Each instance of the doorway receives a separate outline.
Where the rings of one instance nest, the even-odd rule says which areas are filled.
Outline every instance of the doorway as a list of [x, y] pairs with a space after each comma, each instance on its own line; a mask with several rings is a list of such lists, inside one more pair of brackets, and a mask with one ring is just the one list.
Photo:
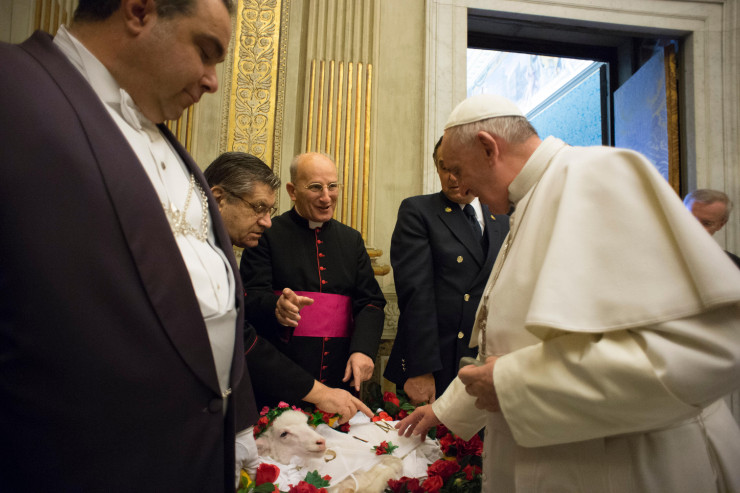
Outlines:
[[679, 55], [680, 40], [670, 37], [646, 37], [605, 30], [584, 29], [576, 26], [565, 27], [542, 20], [500, 18], [488, 11], [468, 9], [468, 95], [484, 92], [499, 93], [517, 103], [542, 137], [553, 135], [572, 145], [613, 145], [629, 148], [645, 154], [680, 196], [681, 192], [681, 169], [676, 59]]

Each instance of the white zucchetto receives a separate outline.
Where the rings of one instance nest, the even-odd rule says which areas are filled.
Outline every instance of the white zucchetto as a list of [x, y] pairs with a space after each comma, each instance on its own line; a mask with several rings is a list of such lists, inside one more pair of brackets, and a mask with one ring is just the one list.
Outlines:
[[452, 111], [444, 127], [445, 130], [452, 127], [479, 121], [495, 117], [510, 116], [525, 116], [516, 104], [505, 98], [500, 96], [488, 94], [482, 94], [469, 97], [457, 105]]

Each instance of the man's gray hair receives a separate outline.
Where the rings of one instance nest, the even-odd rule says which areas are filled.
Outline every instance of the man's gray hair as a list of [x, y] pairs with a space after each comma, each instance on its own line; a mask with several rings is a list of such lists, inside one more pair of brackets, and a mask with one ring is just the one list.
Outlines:
[[330, 161], [336, 166], [336, 164], [332, 156], [326, 153], [322, 152], [308, 152], [300, 154], [293, 157], [289, 166], [290, 178], [291, 182], [296, 183], [298, 167], [301, 161], [305, 158], [311, 155], [320, 155], [326, 158]]
[[268, 186], [274, 191], [280, 187], [280, 180], [264, 162], [255, 156], [242, 152], [227, 152], [222, 154], [212, 162], [204, 172], [205, 177], [210, 187], [219, 186], [229, 193], [238, 197], [252, 194], [256, 184], [264, 184]]
[[509, 143], [514, 144], [522, 143], [532, 136], [537, 136], [537, 132], [531, 124], [525, 117], [517, 116], [504, 116], [500, 117], [496, 117], [451, 127], [446, 130], [446, 138], [461, 145], [471, 145], [480, 131], [484, 131], [490, 134], [499, 136]]
[[691, 209], [693, 203], [697, 202], [708, 205], [717, 202], [725, 203], [725, 214], [723, 218], [725, 221], [729, 219], [730, 213], [733, 207], [733, 203], [725, 193], [719, 190], [707, 189], [698, 189], [686, 195], [683, 202], [686, 208]]

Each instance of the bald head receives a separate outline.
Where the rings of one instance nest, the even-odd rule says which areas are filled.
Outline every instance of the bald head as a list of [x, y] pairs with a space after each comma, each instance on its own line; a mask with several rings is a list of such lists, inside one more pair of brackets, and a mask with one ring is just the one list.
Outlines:
[[295, 204], [295, 210], [302, 217], [308, 220], [321, 223], [330, 220], [333, 216], [339, 192], [337, 169], [332, 159], [329, 155], [321, 153], [305, 153], [295, 157], [291, 163], [290, 168], [291, 181], [285, 187]]

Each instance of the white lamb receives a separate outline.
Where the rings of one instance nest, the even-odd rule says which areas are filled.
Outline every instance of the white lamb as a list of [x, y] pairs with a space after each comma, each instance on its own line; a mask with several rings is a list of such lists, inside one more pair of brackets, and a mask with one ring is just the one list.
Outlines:
[[[332, 477], [332, 485], [326, 489], [331, 493], [379, 493], [385, 490], [388, 479], [404, 476], [404, 464], [400, 457], [389, 456], [377, 457], [370, 446], [388, 438], [384, 432], [370, 423], [356, 425], [356, 436], [349, 436], [322, 425], [320, 434], [307, 423], [308, 417], [300, 411], [286, 410], [274, 420], [255, 441], [251, 435], [240, 434], [236, 440], [237, 476], [241, 468], [247, 469], [252, 477], [260, 462], [274, 463], [279, 466], [280, 472], [276, 482], [284, 490], [291, 484], [296, 484], [305, 477], [306, 473], [315, 469], [322, 475], [327, 474]], [[414, 442], [414, 446], [418, 446], [418, 439], [393, 438], [403, 446], [405, 441]], [[423, 472], [426, 472], [426, 462], [433, 462], [437, 457], [424, 462]]]
[[276, 417], [271, 424], [256, 441], [259, 456], [270, 457], [281, 464], [290, 464], [293, 457], [304, 459], [309, 458], [319, 458], [323, 456], [326, 450], [326, 440], [314, 430], [307, 422], [307, 415], [299, 411], [289, 410], [283, 412], [280, 416]]

